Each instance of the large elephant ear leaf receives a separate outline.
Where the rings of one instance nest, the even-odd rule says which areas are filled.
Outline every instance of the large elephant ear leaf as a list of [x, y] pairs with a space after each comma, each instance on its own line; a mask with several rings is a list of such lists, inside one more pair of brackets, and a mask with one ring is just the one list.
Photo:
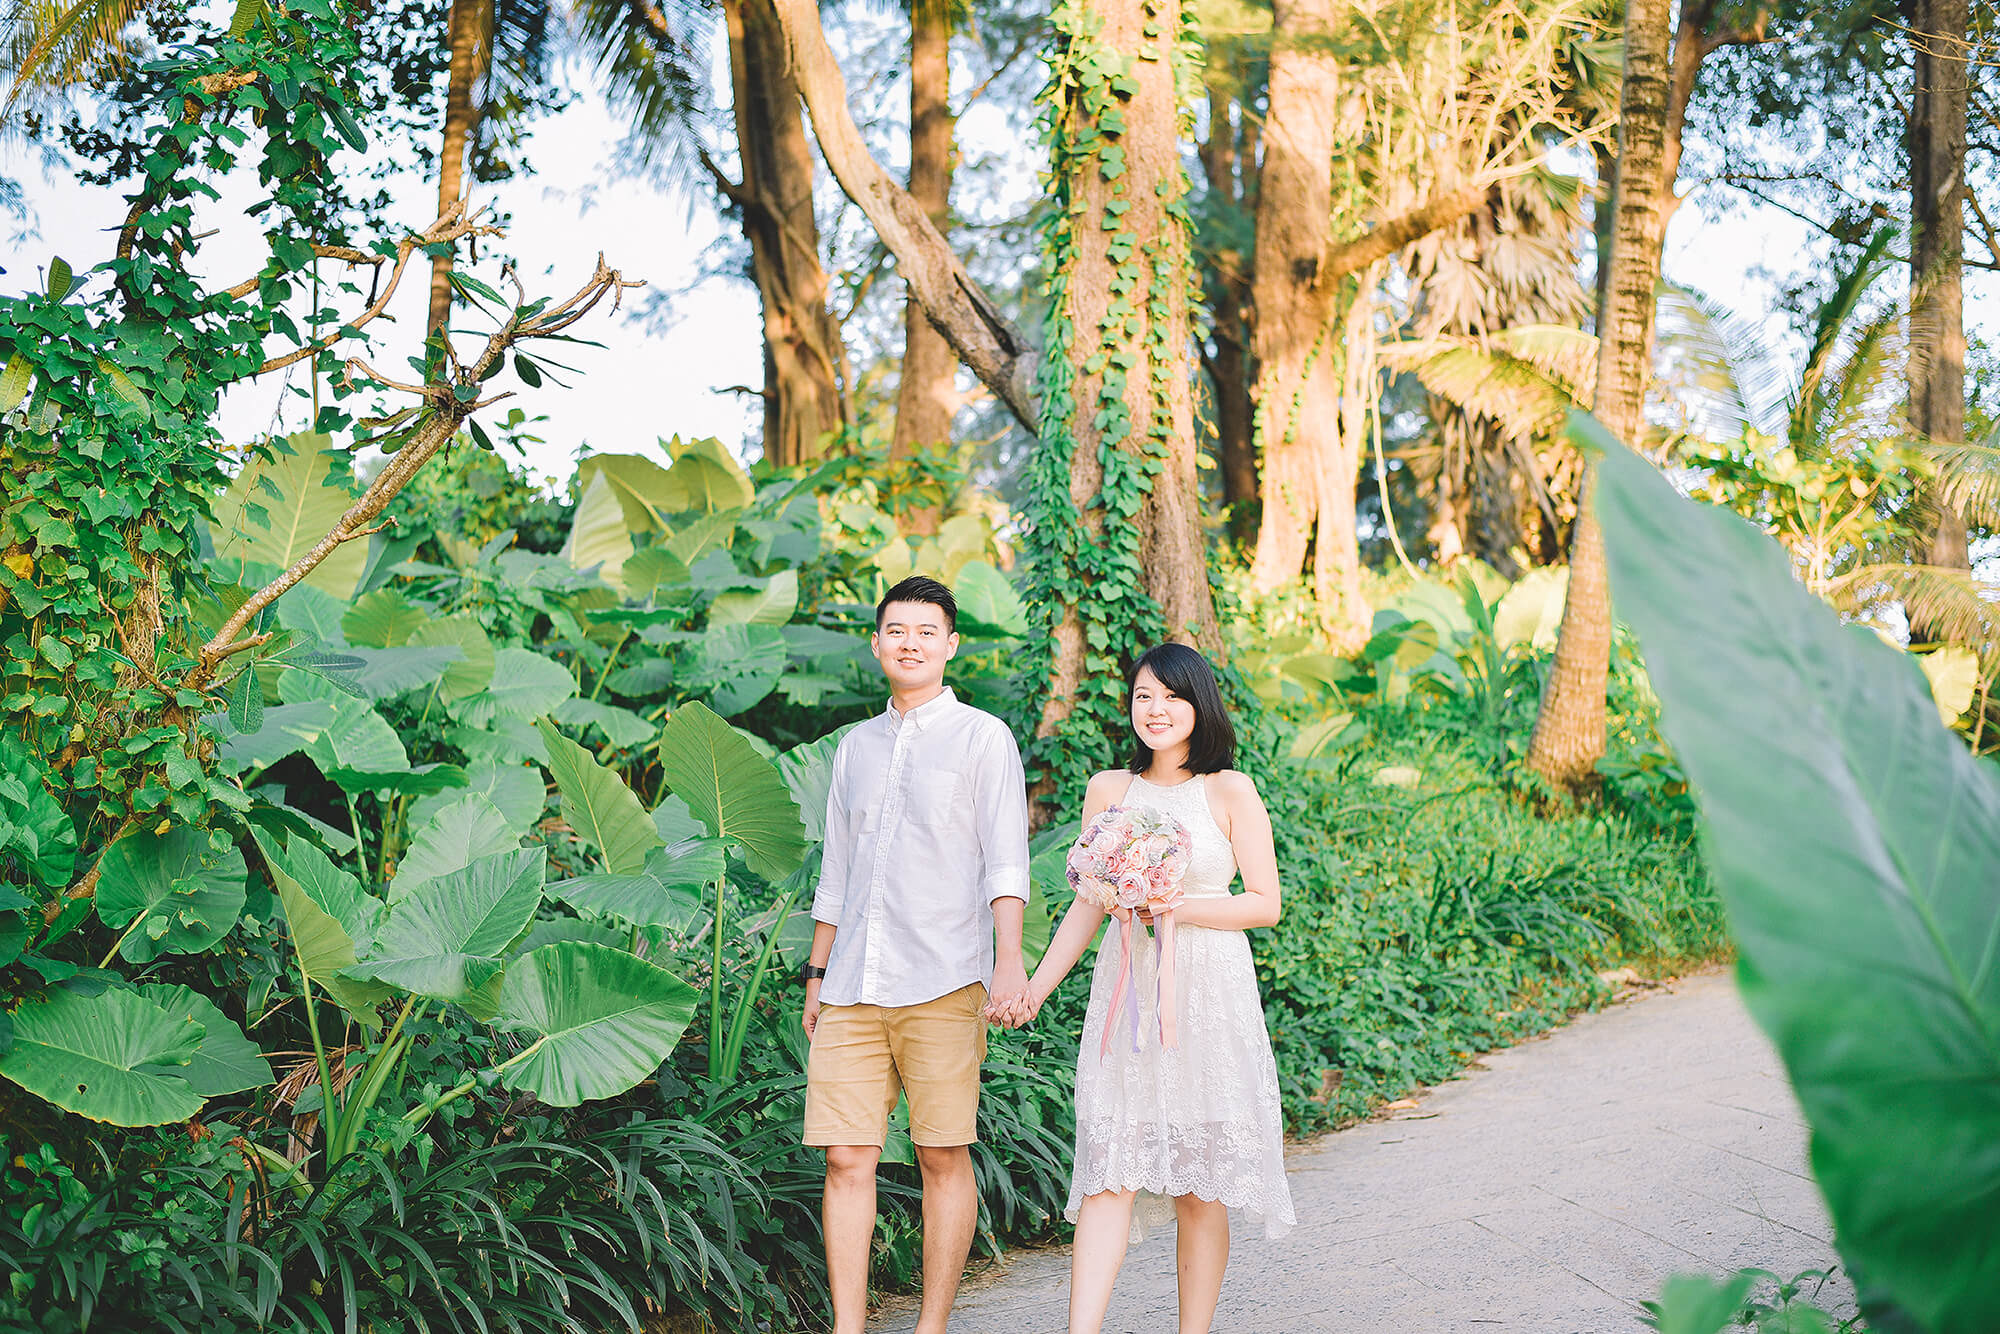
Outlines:
[[460, 1004], [477, 1018], [490, 1018], [497, 994], [502, 955], [530, 926], [541, 903], [546, 854], [539, 848], [501, 852], [430, 880], [390, 907], [368, 953], [347, 971], [350, 977], [389, 984], [405, 992]]
[[1686, 501], [1650, 466], [1614, 443], [1593, 418], [1578, 418], [1577, 434], [1604, 449], [1596, 489], [1618, 613], [1637, 631], [1668, 736], [1701, 801], [1706, 857], [1728, 909], [1745, 1003], [1775, 1041], [1812, 1128], [1812, 1160], [1845, 1259], [1865, 1291], [1885, 1296], [1934, 1334], [1993, 1330], [2000, 1276], [2000, 920], [2000, 779], [1939, 723], [1938, 710], [1908, 657], [1841, 619], [1794, 581], [1784, 552], [1763, 533], [1732, 514]]
[[496, 1025], [506, 1030], [534, 1035], [532, 1043], [502, 1075], [502, 1083], [558, 1107], [619, 1095], [652, 1074], [671, 1052], [695, 1012], [696, 991], [670, 973], [616, 947], [567, 941], [541, 946], [509, 964], [503, 976]]
[[726, 869], [725, 848], [719, 840], [698, 837], [654, 849], [639, 872], [631, 874], [598, 873], [562, 881], [549, 887], [549, 893], [592, 917], [609, 917], [634, 927], [662, 926], [688, 933], [705, 910], [702, 890], [721, 879]]
[[380, 1031], [381, 1022], [375, 1008], [390, 995], [389, 988], [378, 983], [359, 981], [340, 976], [371, 943], [381, 920], [382, 904], [364, 891], [356, 879], [337, 868], [309, 839], [295, 838], [285, 845], [259, 831], [256, 836], [282, 907], [298, 965], [368, 1032]]
[[93, 997], [58, 988], [41, 1001], [24, 1004], [13, 1013], [13, 1042], [0, 1059], [0, 1076], [43, 1099], [87, 1119], [128, 1127], [164, 1124], [188, 1118], [200, 1109], [204, 1098], [181, 1073], [199, 1049], [205, 1033], [201, 1023], [133, 991], [111, 990]]
[[678, 707], [664, 728], [658, 745], [660, 760], [668, 788], [682, 799], [714, 836], [739, 844], [750, 869], [772, 881], [781, 880], [796, 870], [803, 860], [806, 843], [799, 807], [778, 768], [760, 754], [743, 735], [698, 701]]
[[215, 944], [234, 925], [246, 901], [246, 866], [242, 854], [232, 845], [215, 848], [207, 831], [178, 825], [163, 835], [146, 830], [132, 832], [111, 845], [102, 859], [95, 899], [97, 913], [108, 927], [125, 930], [118, 951], [130, 962], [146, 963], [165, 953], [198, 953]]
[[265, 1086], [274, 1081], [271, 1066], [255, 1043], [207, 997], [187, 987], [174, 984], [153, 984], [138, 988], [139, 993], [171, 1013], [184, 1016], [203, 1028], [202, 1040], [183, 1065], [147, 1065], [140, 1068], [142, 1072], [173, 1075], [183, 1079], [202, 1097], [213, 1097]]
[[549, 769], [561, 794], [561, 814], [572, 830], [601, 851], [607, 870], [624, 875], [639, 872], [650, 852], [662, 842], [650, 815], [619, 774], [599, 764], [587, 750], [561, 733], [550, 721], [541, 718], [536, 724], [548, 750]]
[[778, 768], [798, 806], [807, 839], [816, 843], [823, 839], [825, 818], [832, 780], [834, 758], [841, 740], [856, 724], [850, 723], [814, 741], [798, 745], [782, 753], [778, 759]]

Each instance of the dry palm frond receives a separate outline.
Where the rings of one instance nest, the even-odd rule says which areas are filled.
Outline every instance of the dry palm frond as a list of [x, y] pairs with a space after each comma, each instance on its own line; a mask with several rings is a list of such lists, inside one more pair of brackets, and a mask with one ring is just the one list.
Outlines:
[[1764, 348], [1761, 326], [1740, 317], [1693, 287], [1662, 281], [1656, 307], [1655, 346], [1656, 379], [1673, 387], [1690, 423], [1717, 437], [1732, 437], [1750, 428], [1773, 434], [1782, 429], [1790, 387], [1790, 372]]
[[2000, 447], [1992, 444], [1930, 444], [1925, 450], [1937, 467], [1937, 492], [1969, 525], [2000, 531]]
[[1379, 353], [1383, 364], [1414, 373], [1430, 392], [1468, 413], [1492, 417], [1511, 436], [1543, 435], [1558, 425], [1571, 404], [1589, 404], [1589, 371], [1596, 357], [1595, 337], [1563, 326], [1522, 326], [1479, 339], [1441, 335], [1428, 339], [1386, 344]]
[[1900, 603], [1913, 624], [1930, 625], [1941, 643], [1961, 645], [1979, 655], [1982, 675], [1990, 680], [2000, 673], [2000, 584], [1976, 578], [1963, 569], [1914, 564], [1875, 563], [1858, 566], [1833, 581], [1826, 592], [1830, 601], [1840, 609], [1856, 613], [1891, 602]]

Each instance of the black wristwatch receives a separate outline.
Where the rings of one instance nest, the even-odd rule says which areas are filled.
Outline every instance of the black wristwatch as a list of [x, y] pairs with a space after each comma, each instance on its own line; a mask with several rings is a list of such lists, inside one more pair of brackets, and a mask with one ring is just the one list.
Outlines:
[[823, 979], [826, 974], [826, 968], [808, 963], [802, 964], [800, 980], [802, 984], [815, 979]]

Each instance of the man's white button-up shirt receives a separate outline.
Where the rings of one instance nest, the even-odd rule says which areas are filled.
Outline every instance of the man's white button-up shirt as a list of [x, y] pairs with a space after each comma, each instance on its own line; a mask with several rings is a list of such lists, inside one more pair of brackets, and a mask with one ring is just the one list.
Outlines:
[[822, 1004], [902, 1006], [922, 1003], [991, 977], [994, 964], [993, 899], [1029, 895], [1027, 807], [1023, 769], [1015, 739], [1001, 720], [960, 701], [948, 687], [937, 697], [900, 715], [894, 706], [852, 728], [836, 750], [827, 810], [822, 871], [813, 904], [813, 918], [837, 928], [820, 994]]

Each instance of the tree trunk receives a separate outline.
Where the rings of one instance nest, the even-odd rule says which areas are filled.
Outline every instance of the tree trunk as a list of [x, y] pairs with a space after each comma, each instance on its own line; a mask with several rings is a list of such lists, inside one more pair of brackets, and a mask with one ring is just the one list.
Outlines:
[[[1645, 394], [1650, 375], [1654, 309], [1666, 212], [1663, 202], [1673, 186], [1665, 171], [1670, 94], [1669, 43], [1670, 0], [1627, 0], [1618, 165], [1605, 306], [1600, 318], [1600, 350], [1594, 411], [1613, 436], [1636, 448], [1643, 432]], [[1603, 546], [1593, 507], [1595, 468], [1586, 471], [1572, 537], [1571, 570], [1556, 656], [1541, 701], [1527, 759], [1529, 766], [1553, 785], [1575, 794], [1595, 787], [1595, 764], [1604, 753], [1606, 689], [1612, 620]]]
[[[448, 15], [449, 63], [447, 97], [438, 174], [438, 215], [443, 216], [450, 205], [463, 197], [468, 152], [476, 131], [479, 111], [473, 96], [475, 85], [485, 76], [491, 57], [486, 38], [491, 0], [453, 0]], [[453, 267], [452, 250], [432, 257], [427, 331], [434, 331], [447, 323], [452, 303], [450, 277]]]
[[[948, 225], [954, 126], [948, 103], [949, 75], [950, 0], [912, 0], [910, 172], [909, 194], [942, 234]], [[957, 403], [955, 380], [958, 360], [944, 336], [932, 326], [918, 297], [911, 291], [905, 300], [905, 342], [890, 457], [908, 457], [917, 447], [949, 441]], [[914, 517], [921, 532], [935, 527], [936, 514], [926, 511]]]
[[[1964, 436], [1964, 363], [1966, 346], [1962, 310], [1963, 243], [1968, 82], [1967, 45], [1969, 6], [1967, 0], [1909, 0], [1909, 35], [1914, 57], [1913, 93], [1907, 131], [1911, 179], [1911, 303], [1908, 377], [1911, 428], [1937, 443], [1962, 443]], [[1930, 565], [1969, 570], [1968, 530], [1962, 516], [1931, 487], [1921, 492], [1934, 523], [1922, 559]], [[1913, 621], [1909, 630], [1913, 642], [1934, 642], [1944, 636], [1938, 628]]]
[[822, 154], [842, 190], [860, 208], [897, 262], [899, 271], [928, 316], [964, 362], [1031, 435], [1040, 428], [1033, 388], [1039, 367], [1034, 346], [970, 277], [924, 209], [874, 161], [847, 107], [845, 83], [820, 26], [816, 0], [766, 0], [774, 6], [788, 47], [792, 72], [811, 115]]
[[735, 120], [743, 173], [742, 185], [730, 192], [740, 207], [764, 317], [764, 451], [766, 459], [783, 467], [817, 455], [822, 434], [838, 428], [845, 419], [842, 369], [845, 359], [838, 327], [827, 308], [828, 282], [820, 260], [812, 196], [813, 164], [799, 107], [799, 92], [772, 0], [725, 0]]
[[[1258, 590], [1274, 589], [1300, 573], [1322, 506], [1344, 503], [1322, 490], [1335, 476], [1358, 470], [1358, 460], [1344, 461], [1339, 416], [1341, 357], [1333, 335], [1334, 296], [1321, 281], [1320, 263], [1332, 244], [1330, 201], [1340, 78], [1333, 0], [1276, 0], [1254, 255], [1252, 354], [1257, 367], [1257, 438], [1262, 459], [1260, 523], [1251, 577]], [[1322, 609], [1322, 617], [1366, 624], [1365, 608]]]
[[[1215, 250], [1203, 276], [1211, 317], [1214, 352], [1202, 358], [1214, 392], [1214, 409], [1224, 506], [1232, 536], [1247, 543], [1254, 535], [1258, 481], [1254, 437], [1254, 407], [1247, 318], [1252, 296], [1246, 256], [1232, 246]], [[1199, 149], [1209, 187], [1209, 216], [1218, 217], [1244, 208], [1244, 190], [1239, 174], [1254, 171], [1254, 162], [1238, 157], [1230, 100], [1220, 89], [1209, 89], [1208, 137]]]
[[[1106, 145], [1057, 163], [1071, 252], [1061, 277], [1058, 315], [1071, 332], [1067, 346], [1049, 353], [1067, 358], [1067, 421], [1046, 424], [1044, 439], [1069, 439], [1069, 497], [1085, 528], [1077, 540], [1084, 545], [1111, 545], [1111, 526], [1137, 524], [1139, 579], [1162, 615], [1155, 634], [1193, 644], [1213, 655], [1221, 651], [1200, 527], [1187, 281], [1190, 259], [1174, 55], [1182, 24], [1175, 0], [1100, 0], [1090, 6], [1096, 42], [1128, 71], [1129, 94], [1100, 103], [1074, 92], [1063, 111], [1068, 142]], [[1055, 655], [1038, 737], [1054, 736], [1104, 667], [1096, 666], [1079, 603], [1088, 589], [1066, 596], [1055, 626]], [[1106, 490], [1106, 448], [1134, 458], [1152, 477], [1140, 496]], [[1107, 152], [1122, 154], [1123, 171], [1108, 174], [1101, 168]]]

